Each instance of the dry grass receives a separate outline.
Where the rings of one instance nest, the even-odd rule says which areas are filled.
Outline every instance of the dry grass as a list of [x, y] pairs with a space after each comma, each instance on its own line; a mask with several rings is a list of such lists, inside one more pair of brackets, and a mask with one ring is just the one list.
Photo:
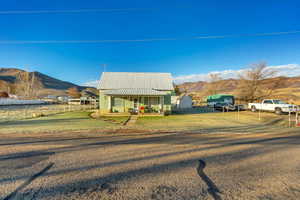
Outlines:
[[0, 133], [18, 133], [23, 132], [21, 133], [44, 132], [60, 132], [71, 131], [94, 130], [103, 130], [112, 129], [116, 128], [116, 125], [110, 122], [97, 119], [93, 119], [89, 116], [91, 112], [81, 111], [77, 111], [73, 112], [69, 112], [60, 114], [56, 114], [38, 118], [11, 121], [7, 122], [0, 122]]
[[[272, 113], [261, 113], [261, 120], [258, 119], [258, 113], [242, 112], [238, 115], [238, 112], [218, 113], [187, 114], [185, 115], [155, 116], [149, 116], [139, 117], [135, 125], [128, 127], [124, 127], [123, 124], [129, 117], [103, 117], [95, 119], [90, 117], [90, 112], [82, 111], [77, 111], [75, 112], [71, 112], [47, 116], [38, 118], [22, 120], [18, 120], [7, 122], [0, 122], [0, 133], [21, 133], [44, 132], [57, 133], [77, 131], [94, 132], [114, 132], [118, 129], [129, 129], [154, 132], [157, 131], [199, 131], [205, 133], [211, 132], [238, 133], [243, 133], [246, 126], [248, 132], [256, 133], [264, 130], [265, 127], [276, 129], [281, 126], [287, 126], [287, 116], [278, 116]], [[133, 131], [122, 131], [125, 132], [135, 132]]]
[[[285, 116], [278, 116], [272, 113], [261, 113], [261, 120], [259, 120], [258, 113], [254, 113], [245, 111], [239, 113], [235, 112], [221, 113], [220, 112], [216, 113], [197, 114], [177, 115], [173, 115], [165, 117], [140, 117], [137, 122], [136, 127], [141, 129], [158, 130], [181, 131], [191, 131], [195, 130], [206, 131], [210, 130], [211, 132], [216, 131], [224, 131], [228, 132], [233, 131], [235, 132], [239, 130], [242, 132], [246, 131], [242, 127], [248, 126], [247, 131], [253, 130], [255, 132], [256, 129], [260, 127], [262, 128], [270, 123], [275, 127], [280, 124], [281, 118], [283, 121]], [[281, 122], [285, 122], [286, 120]]]

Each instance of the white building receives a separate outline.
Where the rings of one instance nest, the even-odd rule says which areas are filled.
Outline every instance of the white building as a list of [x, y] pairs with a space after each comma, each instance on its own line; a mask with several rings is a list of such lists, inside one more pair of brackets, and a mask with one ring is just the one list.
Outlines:
[[172, 96], [171, 98], [172, 106], [178, 109], [185, 109], [192, 108], [192, 97], [187, 95], [182, 95], [180, 96]]

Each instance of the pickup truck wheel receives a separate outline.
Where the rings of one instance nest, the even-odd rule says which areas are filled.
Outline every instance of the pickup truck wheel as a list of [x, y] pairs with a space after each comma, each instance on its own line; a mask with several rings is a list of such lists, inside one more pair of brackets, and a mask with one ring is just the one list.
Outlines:
[[282, 113], [282, 112], [281, 108], [277, 108], [276, 107], [275, 112], [277, 115], [281, 115]]
[[251, 109], [252, 112], [256, 112], [257, 110], [255, 106], [252, 106]]

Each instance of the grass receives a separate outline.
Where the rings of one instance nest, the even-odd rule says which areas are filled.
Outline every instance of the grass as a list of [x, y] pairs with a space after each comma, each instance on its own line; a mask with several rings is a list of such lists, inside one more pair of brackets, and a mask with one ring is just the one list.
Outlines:
[[[89, 116], [91, 112], [79, 111], [74, 112], [69, 112], [61, 114], [57, 114], [44, 117], [23, 120], [19, 120], [7, 122], [0, 122], [0, 133], [29, 132], [52, 132], [82, 130], [87, 130], [98, 129], [103, 130], [112, 129], [118, 126], [110, 122], [97, 119], [93, 119]], [[116, 120], [121, 120], [120, 118]]]
[[[156, 116], [147, 116], [139, 117], [136, 124], [127, 128], [132, 129], [136, 129], [150, 131], [190, 131], [213, 132], [225, 132], [229, 133], [242, 132], [246, 131], [255, 133], [264, 131], [265, 130], [278, 129], [278, 125], [286, 125], [287, 121], [286, 116], [278, 116], [272, 113], [261, 113], [261, 120], [258, 119], [258, 113], [240, 112], [239, 119], [237, 113], [238, 112], [218, 113], [186, 114], [184, 115]], [[7, 122], [0, 122], [0, 133], [14, 133], [55, 132], [80, 131], [84, 130], [89, 131], [107, 131], [120, 128], [124, 122], [129, 118], [125, 116], [102, 117], [95, 119], [90, 117], [91, 112], [81, 111], [76, 111], [60, 114], [56, 114], [38, 118], [22, 120], [18, 120]]]
[[[219, 129], [230, 130], [230, 128], [234, 129], [246, 127], [253, 128], [260, 126], [268, 126], [268, 123], [271, 123], [272, 121], [276, 121], [276, 127], [278, 124], [276, 120], [279, 120], [283, 118], [282, 116], [278, 116], [272, 113], [261, 113], [261, 120], [258, 119], [258, 113], [253, 113], [244, 111], [246, 112], [240, 112], [239, 119], [237, 112], [219, 113], [194, 114], [182, 115], [172, 115], [165, 117], [140, 117], [137, 122], [136, 126], [139, 128], [155, 130], [167, 130], [174, 131], [197, 130], [210, 129], [215, 130]], [[270, 125], [274, 127], [274, 123]]]

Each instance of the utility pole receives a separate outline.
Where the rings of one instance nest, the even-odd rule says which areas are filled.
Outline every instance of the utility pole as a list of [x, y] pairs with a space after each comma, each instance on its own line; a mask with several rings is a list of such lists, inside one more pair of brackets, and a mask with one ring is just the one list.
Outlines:
[[102, 64], [103, 68], [103, 72], [106, 72], [106, 68], [107, 64]]

